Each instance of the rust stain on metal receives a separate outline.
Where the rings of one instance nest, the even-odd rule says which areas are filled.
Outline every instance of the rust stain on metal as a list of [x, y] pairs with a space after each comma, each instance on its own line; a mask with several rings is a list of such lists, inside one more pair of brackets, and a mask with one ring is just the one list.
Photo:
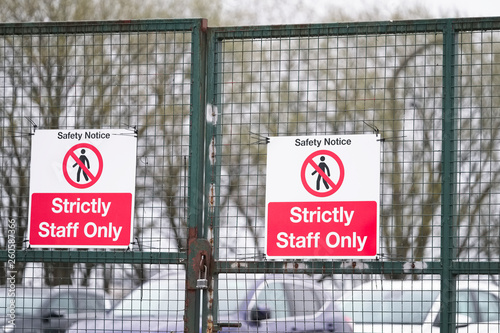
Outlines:
[[214, 298], [213, 287], [211, 283], [210, 286], [208, 290], [208, 309], [211, 310], [213, 309]]
[[213, 333], [214, 331], [214, 324], [213, 319], [211, 315], [209, 315], [207, 319], [207, 328], [206, 333]]
[[[211, 277], [214, 265], [214, 260], [212, 254], [212, 248], [210, 243], [208, 240], [201, 238], [190, 238], [188, 242], [188, 259], [187, 268], [188, 272], [193, 272], [188, 275], [188, 282], [187, 289], [197, 289], [197, 280], [203, 275], [207, 279], [210, 284], [211, 280]], [[190, 229], [189, 231], [190, 235], [195, 232]]]
[[214, 193], [215, 191], [214, 186], [211, 186], [210, 191], [210, 206], [213, 207], [214, 207], [215, 203], [215, 193]]
[[208, 302], [207, 307], [209, 312], [207, 318], [207, 328], [206, 333], [213, 333], [215, 328], [214, 326], [213, 317], [213, 305], [214, 301], [213, 296], [214, 295], [213, 288], [213, 281], [209, 284], [208, 295]]
[[198, 229], [195, 227], [193, 227], [188, 229], [188, 236], [189, 242], [192, 242], [196, 240], [197, 239]]
[[201, 21], [201, 29], [204, 33], [205, 32], [208, 30], [208, 20], [204, 18]]
[[[213, 247], [214, 245], [214, 237], [211, 237], [209, 240], [210, 246]], [[214, 226], [210, 225], [210, 235], [213, 235], [213, 227]]]
[[[215, 138], [213, 137], [211, 141], [212, 148], [211, 157], [213, 162], [215, 162], [216, 155], [215, 150], [216, 150], [215, 145]], [[215, 117], [215, 114], [214, 115]]]

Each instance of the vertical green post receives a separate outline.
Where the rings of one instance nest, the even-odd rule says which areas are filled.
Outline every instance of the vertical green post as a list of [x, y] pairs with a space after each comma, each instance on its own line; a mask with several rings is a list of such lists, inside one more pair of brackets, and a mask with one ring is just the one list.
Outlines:
[[222, 51], [223, 40], [217, 38], [217, 33], [209, 33], [209, 43], [208, 45], [209, 53], [207, 57], [208, 61], [208, 66], [207, 81], [211, 83], [207, 88], [207, 102], [210, 108], [207, 118], [211, 123], [207, 124], [206, 147], [206, 196], [209, 200], [205, 214], [208, 220], [204, 228], [206, 233], [212, 232], [210, 241], [212, 242], [214, 250], [214, 259], [217, 260], [218, 258], [219, 238], [217, 234], [220, 226], [219, 221], [220, 194], [221, 160], [222, 151], [216, 151], [222, 147], [222, 131], [221, 116], [222, 112], [221, 107], [222, 103], [221, 99], [223, 82], [222, 73]]
[[200, 333], [199, 311], [200, 307], [200, 292], [196, 288], [196, 282], [200, 268], [199, 249], [198, 239], [202, 237], [203, 225], [203, 211], [204, 185], [203, 181], [204, 171], [204, 146], [205, 124], [205, 99], [206, 77], [206, 41], [207, 23], [206, 19], [201, 19], [194, 25], [192, 35], [191, 114], [189, 171], [188, 194], [188, 229], [186, 275], [186, 285], [185, 322], [184, 329], [186, 333]]
[[[205, 196], [207, 199], [205, 206], [205, 215], [204, 234], [212, 245], [214, 261], [218, 259], [219, 235], [220, 180], [221, 168], [220, 159], [221, 153], [216, 150], [221, 147], [220, 122], [220, 117], [221, 111], [218, 109], [221, 104], [222, 86], [221, 88], [222, 79], [219, 74], [221, 71], [221, 60], [219, 57], [222, 52], [222, 41], [216, 39], [216, 35], [211, 29], [208, 34], [207, 75], [207, 95], [207, 115], [205, 159], [206, 166], [205, 173]], [[218, 277], [217, 272], [212, 272], [212, 285], [207, 293], [204, 294], [206, 300], [203, 309], [203, 318], [211, 318], [212, 327], [203, 332], [209, 333], [217, 331], [218, 317], [218, 292], [217, 285]]]
[[451, 20], [447, 20], [444, 27], [443, 46], [443, 115], [442, 129], [443, 131], [442, 144], [442, 186], [441, 231], [441, 262], [442, 266], [441, 285], [440, 330], [442, 333], [451, 332], [455, 332], [456, 322], [455, 323], [456, 301], [456, 274], [452, 268], [456, 253], [456, 245], [455, 223], [456, 217], [456, 193], [457, 161], [456, 157], [457, 149], [456, 119], [454, 105], [456, 78], [456, 65], [457, 35]]

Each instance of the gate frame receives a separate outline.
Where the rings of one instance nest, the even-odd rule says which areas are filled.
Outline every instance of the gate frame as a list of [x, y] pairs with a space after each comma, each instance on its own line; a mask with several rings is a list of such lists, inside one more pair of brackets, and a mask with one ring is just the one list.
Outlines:
[[[200, 273], [200, 263], [204, 255], [210, 274], [247, 272], [251, 270], [260, 272], [326, 274], [409, 274], [405, 262], [391, 261], [365, 261], [362, 268], [357, 268], [355, 260], [350, 268], [343, 267], [341, 262], [292, 260], [274, 261], [234, 261], [218, 260], [213, 250], [219, 244], [213, 228], [219, 226], [219, 185], [221, 171], [220, 156], [216, 148], [221, 144], [220, 105], [220, 90], [216, 75], [220, 62], [216, 55], [222, 50], [221, 43], [227, 39], [239, 39], [292, 37], [368, 35], [420, 33], [443, 33], [443, 102], [442, 145], [441, 244], [441, 261], [425, 261], [425, 265], [412, 267], [412, 272], [422, 274], [439, 274], [441, 279], [441, 332], [453, 332], [455, 328], [454, 308], [455, 304], [455, 280], [459, 274], [499, 274], [500, 262], [457, 261], [455, 244], [457, 207], [457, 116], [455, 110], [458, 33], [485, 30], [500, 30], [500, 18], [464, 18], [389, 22], [373, 22], [271, 26], [223, 27], [209, 28], [206, 19], [157, 20], [141, 20], [106, 22], [65, 22], [0, 24], [0, 35], [78, 34], [101, 32], [110, 33], [131, 32], [190, 31], [192, 35], [191, 123], [189, 147], [188, 222], [188, 252], [144, 252], [44, 250], [18, 252], [16, 259], [23, 262], [112, 263], [129, 263], [184, 264], [186, 268], [186, 295], [185, 332], [199, 333], [199, 321], [190, 319], [199, 317], [202, 296], [204, 297], [202, 330], [209, 333], [228, 323], [216, 323], [217, 304], [212, 304], [217, 289], [200, 291], [196, 287], [196, 280]], [[9, 258], [7, 250], [1, 250], [0, 257], [1, 262], [7, 262]]]
[[[214, 53], [221, 52], [223, 42], [230, 39], [245, 40], [301, 37], [370, 35], [422, 33], [441, 33], [443, 37], [443, 63], [442, 150], [441, 237], [441, 261], [425, 261], [422, 266], [411, 263], [410, 273], [408, 269], [408, 263], [400, 261], [363, 261], [362, 268], [358, 268], [355, 260], [350, 268], [343, 267], [340, 261], [275, 260], [271, 261], [230, 261], [218, 260], [216, 252], [214, 274], [223, 273], [235, 273], [252, 271], [280, 273], [335, 274], [439, 274], [441, 282], [440, 332], [454, 332], [456, 328], [455, 307], [457, 276], [461, 274], [498, 274], [500, 267], [500, 261], [493, 265], [489, 262], [470, 261], [464, 262], [456, 261], [456, 244], [449, 244], [456, 240], [457, 210], [457, 122], [455, 108], [455, 92], [457, 72], [458, 33], [465, 32], [500, 29], [500, 18], [462, 18], [456, 19], [416, 20], [373, 22], [357, 22], [325, 24], [266, 26], [246, 26], [209, 28], [208, 79], [207, 102], [210, 107], [211, 117], [220, 117], [222, 113], [218, 111], [221, 107], [221, 87], [217, 86], [216, 68], [221, 65]], [[211, 152], [216, 152], [221, 142], [221, 121], [218, 119], [207, 125], [206, 150], [206, 189], [209, 205], [206, 210], [205, 231], [209, 224], [211, 230], [219, 226], [218, 212], [219, 194], [218, 182], [221, 170], [219, 154], [209, 157]], [[214, 248], [217, 249], [218, 240], [216, 235], [208, 241], [215, 244]]]

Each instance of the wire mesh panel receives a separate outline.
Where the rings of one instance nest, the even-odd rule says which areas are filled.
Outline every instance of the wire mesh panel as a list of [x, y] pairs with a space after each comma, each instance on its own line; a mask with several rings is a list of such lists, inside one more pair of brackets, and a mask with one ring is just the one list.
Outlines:
[[[219, 90], [220, 140], [217, 150], [220, 154], [220, 237], [219, 256], [226, 259], [246, 259], [263, 258], [264, 200], [266, 176], [266, 136], [308, 136], [334, 134], [353, 134], [379, 132], [382, 142], [382, 197], [381, 216], [383, 235], [379, 257], [384, 260], [419, 261], [440, 258], [440, 218], [442, 90], [443, 73], [442, 68], [442, 36], [433, 31], [426, 33], [373, 35], [364, 33], [356, 34], [354, 27], [349, 35], [329, 35], [311, 33], [306, 30], [290, 30], [290, 37], [241, 39], [228, 37], [221, 42], [216, 78]], [[236, 237], [236, 231], [246, 230], [245, 236]]]
[[349, 319], [343, 317], [342, 313], [331, 301], [331, 296], [327, 289], [310, 276], [302, 274], [257, 274], [253, 273], [247, 274], [239, 273], [237, 274], [220, 274], [218, 278], [218, 292], [216, 297], [218, 301], [217, 318], [220, 327], [232, 326], [238, 327], [238, 331], [254, 331], [264, 329], [268, 332], [317, 331], [328, 331], [339, 332], [350, 331]]
[[459, 142], [457, 158], [459, 162], [458, 192], [459, 202], [457, 217], [457, 256], [461, 261], [474, 260], [495, 260], [499, 258], [498, 227], [499, 206], [498, 197], [499, 158], [497, 149], [499, 137], [498, 132], [498, 125], [500, 97], [496, 91], [499, 79], [498, 64], [500, 37], [498, 30], [462, 32], [459, 36], [459, 44], [458, 69], [460, 73], [456, 96], [456, 101], [459, 118], [459, 127], [458, 136]]
[[[442, 332], [457, 331], [499, 332], [500, 292], [499, 288], [497, 112], [500, 99], [497, 92], [499, 19], [449, 20], [258, 27], [207, 28], [205, 20], [102, 22], [0, 25], [1, 161], [0, 209], [2, 221], [0, 280], [6, 287], [0, 303], [6, 314], [3, 331], [52, 330], [75, 328], [69, 332], [121, 331], [201, 331], [222, 331], [312, 332], [389, 331]], [[316, 146], [315, 138], [335, 135], [339, 138], [375, 133], [380, 149], [380, 194], [378, 209], [379, 246], [373, 258], [343, 258], [271, 259], [266, 253], [266, 206], [268, 142], [271, 137], [298, 137], [297, 146]], [[28, 235], [30, 188], [30, 148], [34, 135], [41, 130], [71, 131], [123, 129], [138, 137], [133, 218], [134, 231], [127, 249], [31, 248]], [[288, 246], [302, 247], [314, 245], [314, 223], [324, 223], [317, 208], [308, 236], [289, 234]], [[363, 243], [362, 237], [342, 238], [342, 246], [353, 247]], [[300, 178], [283, 159], [280, 170], [291, 177]], [[70, 224], [64, 230], [53, 228], [54, 238], [70, 234]], [[55, 171], [60, 170], [60, 161], [49, 161]], [[58, 148], [50, 146], [38, 157]], [[354, 191], [367, 191], [361, 184]], [[287, 157], [296, 152], [283, 150]]]
[[[491, 300], [485, 306], [494, 310], [498, 305], [498, 254], [496, 158], [496, 106], [497, 32], [493, 28], [499, 21], [486, 19], [482, 22], [457, 20], [272, 27], [243, 27], [214, 29], [212, 40], [213, 89], [209, 94], [214, 125], [207, 139], [214, 156], [208, 179], [214, 198], [209, 221], [214, 228], [215, 251], [220, 272], [305, 273], [330, 292], [344, 311], [341, 320], [358, 331], [454, 331], [454, 325], [465, 331], [499, 330], [493, 319], [479, 321], [479, 293]], [[376, 132], [381, 138], [380, 248], [375, 260], [326, 260], [322, 258], [291, 261], [269, 260], [266, 255], [266, 161], [269, 138], [364, 134]], [[307, 246], [307, 236], [293, 235], [296, 246]], [[289, 175], [288, 165], [282, 164], [283, 173]], [[288, 229], [283, 216], [283, 230]], [[295, 154], [292, 149], [282, 154]]]
[[[189, 190], [193, 176], [201, 172], [199, 159], [200, 144], [193, 140], [192, 131], [200, 131], [200, 102], [190, 97], [200, 89], [192, 81], [200, 76], [200, 56], [198, 35], [203, 20], [102, 22], [0, 25], [1, 163], [0, 203], [3, 261], [0, 267], [0, 282], [8, 287], [0, 303], [11, 317], [4, 328], [5, 332], [39, 329], [45, 331], [63, 331], [79, 319], [102, 317], [108, 309], [136, 288], [159, 274], [171, 271], [170, 285], [148, 284], [151, 293], [181, 294], [177, 302], [163, 303], [153, 298], [141, 303], [144, 289], [132, 293], [127, 300], [133, 303], [134, 319], [127, 322], [119, 318], [130, 317], [130, 303], [120, 303], [126, 313], [118, 312], [103, 324], [106, 329], [120, 326], [123, 330], [134, 325], [154, 325], [166, 313], [177, 314], [176, 332], [184, 330], [185, 268], [179, 264], [186, 256], [189, 225], [198, 215], [196, 210], [189, 212], [190, 198], [197, 198], [200, 190]], [[136, 169], [132, 240], [126, 250], [100, 249], [52, 249], [50, 245], [45, 249], [31, 249], [27, 233], [30, 171], [30, 148], [33, 135], [42, 130], [61, 130], [60, 139], [80, 143], [80, 138], [67, 130], [100, 130], [104, 131], [122, 129], [137, 137], [137, 160], [133, 162]], [[61, 171], [60, 160], [44, 160], [56, 173]], [[72, 225], [90, 223], [94, 220], [77, 220], [83, 215], [75, 215]], [[61, 226], [54, 226], [52, 232], [55, 237], [64, 237], [67, 233], [59, 233]], [[42, 156], [58, 147], [47, 147], [37, 156]], [[90, 203], [82, 211], [98, 211]], [[92, 326], [83, 323], [85, 331]], [[57, 291], [65, 285], [64, 293]]]

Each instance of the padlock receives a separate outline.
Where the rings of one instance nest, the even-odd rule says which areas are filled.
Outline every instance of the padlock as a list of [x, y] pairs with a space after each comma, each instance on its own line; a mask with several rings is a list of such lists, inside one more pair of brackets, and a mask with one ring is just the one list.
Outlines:
[[203, 272], [204, 275], [202, 279], [202, 272], [200, 269], [199, 277], [197, 281], [196, 288], [199, 289], [208, 289], [207, 269], [207, 268], [205, 264]]

